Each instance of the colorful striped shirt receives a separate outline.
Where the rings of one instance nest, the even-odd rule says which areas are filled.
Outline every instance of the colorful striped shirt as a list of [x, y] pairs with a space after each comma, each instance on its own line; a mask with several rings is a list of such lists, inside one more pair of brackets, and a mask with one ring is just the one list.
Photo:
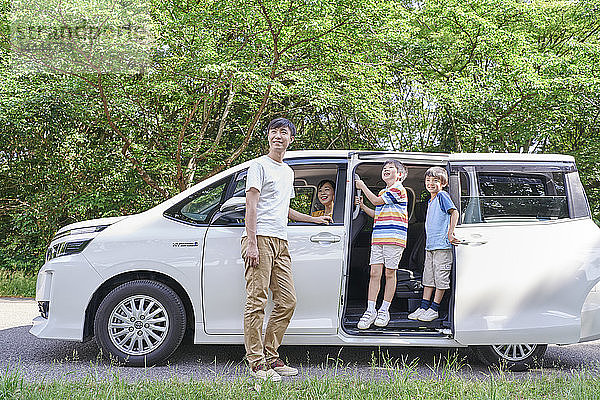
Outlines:
[[371, 243], [374, 245], [396, 245], [406, 247], [408, 216], [407, 208], [408, 204], [407, 197], [407, 193], [401, 182], [397, 182], [390, 187], [384, 189], [379, 192], [379, 196], [384, 200], [384, 205], [376, 205], [375, 212], [374, 223]]

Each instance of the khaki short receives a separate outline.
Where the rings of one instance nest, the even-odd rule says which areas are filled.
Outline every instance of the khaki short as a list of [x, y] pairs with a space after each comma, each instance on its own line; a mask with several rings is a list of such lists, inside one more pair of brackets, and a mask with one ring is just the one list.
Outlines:
[[370, 265], [377, 264], [383, 264], [385, 268], [392, 269], [398, 269], [398, 265], [402, 256], [403, 250], [404, 252], [404, 247], [390, 244], [384, 245], [377, 244], [371, 246]]
[[450, 276], [453, 260], [453, 249], [439, 249], [437, 250], [426, 250], [423, 277], [423, 286], [434, 287], [437, 289], [450, 289]]

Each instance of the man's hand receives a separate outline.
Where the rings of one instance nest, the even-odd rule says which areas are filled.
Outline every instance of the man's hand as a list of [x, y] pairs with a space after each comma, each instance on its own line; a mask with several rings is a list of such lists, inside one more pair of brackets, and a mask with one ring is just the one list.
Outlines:
[[312, 217], [312, 221], [310, 221], [314, 223], [328, 225], [329, 223], [333, 223], [333, 219], [329, 216], [320, 216], [318, 217]]
[[246, 258], [250, 267], [254, 267], [258, 266], [259, 262], [259, 256], [258, 247], [256, 243], [254, 244], [248, 244], [248, 246], [246, 250]]
[[258, 266], [259, 260], [259, 254], [257, 244], [256, 232], [257, 218], [256, 214], [257, 212], [257, 206], [260, 194], [257, 188], [251, 187], [246, 193], [246, 212], [245, 225], [248, 239], [246, 253], [246, 259], [250, 267], [254, 267]]

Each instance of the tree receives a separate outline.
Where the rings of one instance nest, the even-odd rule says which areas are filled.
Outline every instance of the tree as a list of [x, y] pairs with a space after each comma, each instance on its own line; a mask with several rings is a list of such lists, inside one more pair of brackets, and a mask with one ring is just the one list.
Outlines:
[[[0, 264], [29, 269], [39, 266], [47, 243], [58, 227], [77, 220], [139, 212], [232, 165], [265, 153], [264, 126], [274, 117], [287, 116], [300, 128], [293, 149], [392, 149], [401, 151], [552, 152], [574, 154], [596, 218], [600, 218], [599, 123], [600, 23], [596, 17], [599, 6], [593, 1], [454, 0], [418, 2], [402, 0], [319, 1], [213, 0], [127, 3], [104, 0], [88, 2], [57, 0], [53, 7], [12, 9], [3, 1], [0, 23], [0, 193]], [[31, 49], [15, 27], [48, 27], [46, 46]]]

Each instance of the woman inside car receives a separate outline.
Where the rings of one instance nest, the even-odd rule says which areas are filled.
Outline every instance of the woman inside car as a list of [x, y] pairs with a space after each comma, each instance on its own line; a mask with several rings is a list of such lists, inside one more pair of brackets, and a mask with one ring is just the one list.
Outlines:
[[311, 215], [316, 217], [319, 216], [328, 216], [333, 217], [333, 213], [335, 185], [333, 181], [328, 179], [324, 179], [319, 182], [317, 186], [317, 197], [319, 202], [323, 209], [319, 209], [314, 211]]

